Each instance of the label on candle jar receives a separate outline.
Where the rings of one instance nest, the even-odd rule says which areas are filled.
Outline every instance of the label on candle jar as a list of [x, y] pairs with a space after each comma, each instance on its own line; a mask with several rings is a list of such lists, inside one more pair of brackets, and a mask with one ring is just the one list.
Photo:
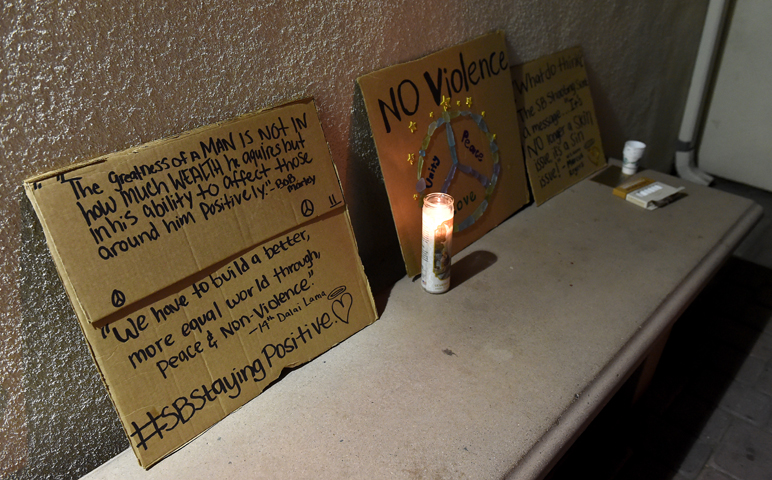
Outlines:
[[422, 286], [428, 293], [444, 293], [449, 289], [452, 248], [453, 218], [453, 200], [451, 196], [444, 194], [431, 194], [426, 197], [422, 213], [422, 261], [421, 278]]

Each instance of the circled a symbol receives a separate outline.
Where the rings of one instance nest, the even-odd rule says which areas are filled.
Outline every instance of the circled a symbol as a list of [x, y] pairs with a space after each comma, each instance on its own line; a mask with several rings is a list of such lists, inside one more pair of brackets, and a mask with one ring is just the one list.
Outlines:
[[305, 199], [301, 204], [301, 212], [304, 217], [308, 217], [314, 214], [314, 206], [311, 200], [307, 199]]
[[126, 300], [125, 294], [119, 290], [115, 289], [112, 293], [112, 305], [117, 308], [121, 307], [125, 304]]

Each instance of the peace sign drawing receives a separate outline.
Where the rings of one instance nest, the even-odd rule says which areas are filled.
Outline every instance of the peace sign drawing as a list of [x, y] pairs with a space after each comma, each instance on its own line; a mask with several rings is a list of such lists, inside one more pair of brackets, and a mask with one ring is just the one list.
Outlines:
[[[447, 111], [448, 99], [443, 98], [442, 103], [444, 110], [440, 118], [429, 124], [427, 133], [421, 145], [418, 158], [416, 192], [422, 203], [428, 188], [434, 187], [434, 175], [441, 162], [440, 157], [433, 157], [433, 162], [428, 165], [426, 178], [423, 174], [423, 168], [426, 162], [427, 150], [435, 135], [444, 125], [447, 139], [448, 154], [451, 162], [439, 191], [443, 193], [450, 193], [456, 200], [456, 209], [457, 213], [469, 204], [469, 196], [466, 201], [461, 197], [455, 196], [449, 191], [457, 174], [466, 175], [476, 180], [482, 188], [484, 193], [474, 210], [463, 218], [456, 221], [454, 227], [454, 232], [460, 232], [472, 225], [483, 215], [490, 202], [490, 198], [496, 186], [500, 170], [498, 147], [496, 143], [496, 135], [489, 131], [482, 115], [467, 111]], [[469, 130], [465, 130], [460, 139], [467, 144], [457, 145], [456, 134], [453, 129], [452, 121], [460, 117], [467, 117], [472, 120], [487, 141], [489, 152], [489, 175], [481, 173], [478, 166], [471, 166], [459, 160], [459, 146], [473, 147], [461, 151], [467, 153], [466, 157], [482, 161], [486, 156], [484, 152], [471, 143]], [[466, 104], [471, 106], [472, 100], [468, 96]], [[473, 205], [477, 199], [478, 195], [474, 194]]]

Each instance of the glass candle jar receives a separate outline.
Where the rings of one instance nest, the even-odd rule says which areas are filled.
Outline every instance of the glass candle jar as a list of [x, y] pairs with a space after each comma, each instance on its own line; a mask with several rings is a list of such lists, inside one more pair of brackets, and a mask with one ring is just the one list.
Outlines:
[[451, 264], [454, 207], [454, 201], [451, 195], [443, 193], [430, 193], [424, 199], [422, 211], [422, 257], [421, 280], [422, 287], [429, 293], [444, 293], [449, 289]]

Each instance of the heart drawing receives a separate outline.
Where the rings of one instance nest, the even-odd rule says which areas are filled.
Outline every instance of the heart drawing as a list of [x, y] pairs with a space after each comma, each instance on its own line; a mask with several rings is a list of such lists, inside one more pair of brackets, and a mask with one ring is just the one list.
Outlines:
[[349, 317], [353, 302], [353, 296], [349, 293], [344, 293], [337, 299], [332, 302], [332, 311], [335, 316], [341, 321], [347, 324], [349, 323]]

